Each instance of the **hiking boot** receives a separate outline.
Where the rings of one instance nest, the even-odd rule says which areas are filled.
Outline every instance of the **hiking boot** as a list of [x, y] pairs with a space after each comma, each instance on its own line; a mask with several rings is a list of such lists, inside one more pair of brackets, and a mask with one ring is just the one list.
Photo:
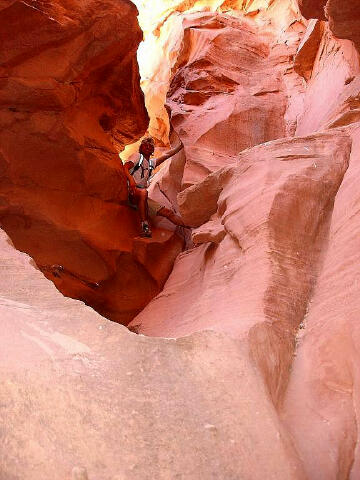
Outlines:
[[152, 234], [151, 229], [148, 223], [148, 222], [145, 221], [141, 223], [141, 225], [142, 231], [140, 235], [141, 237], [150, 238], [152, 237]]

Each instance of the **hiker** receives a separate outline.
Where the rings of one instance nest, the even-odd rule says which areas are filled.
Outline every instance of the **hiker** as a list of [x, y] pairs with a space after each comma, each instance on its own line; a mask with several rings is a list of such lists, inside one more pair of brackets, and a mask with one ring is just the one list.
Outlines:
[[131, 160], [125, 163], [125, 173], [128, 179], [129, 193], [129, 199], [130, 203], [135, 204], [139, 210], [141, 222], [141, 237], [151, 237], [152, 233], [149, 223], [149, 217], [160, 216], [164, 217], [170, 220], [173, 224], [184, 227], [184, 223], [181, 218], [176, 213], [148, 197], [148, 188], [153, 170], [163, 162], [177, 153], [184, 147], [179, 137], [179, 144], [157, 159], [151, 159], [155, 149], [154, 141], [151, 137], [147, 137], [140, 143], [138, 159], [133, 162]]

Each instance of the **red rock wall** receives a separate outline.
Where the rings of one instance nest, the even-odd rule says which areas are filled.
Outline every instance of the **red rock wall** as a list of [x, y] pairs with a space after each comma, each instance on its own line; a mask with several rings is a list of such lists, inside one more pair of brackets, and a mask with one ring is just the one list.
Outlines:
[[[2, 4], [0, 12], [0, 64], [0, 220], [2, 228], [8, 233], [17, 248], [30, 254], [39, 266], [64, 294], [83, 300], [105, 315], [125, 324], [158, 292], [170, 271], [174, 259], [181, 249], [181, 240], [169, 233], [155, 235], [154, 242], [144, 247], [159, 267], [155, 273], [148, 269], [148, 258], [139, 259], [133, 240], [138, 234], [137, 214], [127, 206], [127, 187], [122, 165], [117, 153], [126, 144], [142, 135], [148, 123], [138, 71], [136, 53], [142, 34], [137, 23], [135, 6], [129, 0], [99, 2], [94, 0], [69, 4], [60, 0], [39, 3], [15, 1]], [[55, 269], [51, 265], [62, 265], [63, 270]]]
[[304, 17], [308, 19], [314, 18], [318, 18], [322, 20], [326, 20], [325, 11], [324, 11], [327, 1], [328, 0], [298, 0], [299, 6]]

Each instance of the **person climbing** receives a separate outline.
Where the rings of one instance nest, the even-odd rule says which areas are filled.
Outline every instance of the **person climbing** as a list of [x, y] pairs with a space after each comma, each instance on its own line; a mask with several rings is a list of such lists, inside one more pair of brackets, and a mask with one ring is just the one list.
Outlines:
[[154, 169], [168, 159], [176, 154], [183, 148], [183, 144], [178, 136], [179, 144], [157, 159], [151, 159], [155, 149], [154, 141], [150, 136], [141, 141], [139, 149], [139, 155], [136, 153], [137, 159], [133, 161], [131, 159], [125, 163], [125, 173], [128, 179], [129, 195], [129, 202], [136, 205], [139, 211], [141, 222], [141, 237], [151, 237], [152, 233], [149, 223], [149, 217], [161, 216], [166, 218], [174, 224], [178, 226], [185, 227], [185, 225], [181, 218], [173, 211], [148, 197], [148, 193], [147, 189], [150, 183], [152, 173]]

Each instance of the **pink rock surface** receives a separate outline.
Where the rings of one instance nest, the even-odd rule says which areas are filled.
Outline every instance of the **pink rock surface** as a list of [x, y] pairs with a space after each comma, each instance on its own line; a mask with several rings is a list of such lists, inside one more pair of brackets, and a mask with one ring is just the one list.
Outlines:
[[[357, 279], [359, 222], [358, 215], [359, 194], [358, 190], [360, 143], [359, 104], [359, 58], [354, 46], [349, 40], [338, 40], [326, 29], [314, 68], [314, 74], [308, 85], [305, 102], [306, 109], [299, 123], [299, 133], [310, 132], [320, 128], [342, 127], [352, 138], [352, 150], [349, 167], [336, 196], [326, 249], [322, 253], [322, 267], [297, 340], [298, 345], [291, 376], [282, 411], [285, 424], [289, 429], [306, 469], [307, 476], [310, 480], [355, 479], [360, 476], [360, 465], [358, 447], [358, 413], [359, 395], [357, 363], [359, 335], [357, 317], [359, 292]], [[331, 18], [330, 25], [332, 30], [340, 36], [351, 38], [351, 36], [339, 32], [347, 26], [339, 24], [337, 32], [334, 10], [336, 2], [329, 2], [327, 11]], [[347, 19], [347, 25], [354, 25], [358, 16], [354, 7], [351, 20]], [[347, 2], [341, 15], [344, 21], [351, 2]]]
[[[328, 226], [335, 196], [347, 168], [351, 143], [348, 135], [335, 131], [310, 137], [275, 141], [245, 151], [238, 158], [236, 163], [209, 176], [204, 181], [181, 192], [180, 210], [185, 221], [194, 226], [202, 225], [201, 230], [214, 229], [215, 220], [227, 233], [220, 244], [203, 235], [204, 243], [178, 257], [173, 271], [163, 290], [129, 325], [140, 333], [153, 336], [178, 337], [197, 331], [209, 329], [224, 332], [232, 336], [247, 340], [252, 355], [262, 372], [274, 401], [278, 402], [286, 386], [292, 359], [295, 332], [303, 318], [316, 277], [320, 253], [326, 242]], [[199, 204], [202, 214], [199, 218]]]
[[[293, 73], [287, 67], [300, 39], [300, 32], [305, 29], [299, 22], [299, 31], [294, 26], [281, 41], [276, 38], [275, 32], [263, 34], [256, 24], [242, 18], [238, 19], [224, 15], [204, 14], [195, 14], [184, 17], [183, 22], [184, 34], [182, 44], [175, 67], [168, 97], [168, 104], [171, 108], [173, 123], [185, 144], [186, 159], [182, 189], [203, 179], [208, 173], [232, 162], [233, 158], [246, 148], [287, 135], [289, 131], [285, 114], [289, 106], [288, 81], [286, 77]], [[292, 88], [293, 92], [302, 93], [302, 85], [293, 83]]]
[[297, 449], [304, 462], [309, 479], [325, 480], [338, 479], [357, 479], [360, 473], [358, 418], [358, 407], [360, 399], [358, 364], [359, 360], [358, 346], [360, 340], [358, 320], [359, 285], [358, 280], [359, 248], [359, 233], [360, 224], [358, 209], [360, 199], [358, 190], [360, 143], [360, 123], [348, 128], [353, 137], [353, 147], [350, 166], [346, 173], [337, 195], [333, 212], [327, 247], [323, 254], [323, 267], [308, 308], [304, 323], [304, 329], [298, 340], [299, 344], [284, 407], [284, 419], [296, 443]]
[[[237, 341], [216, 333], [206, 332], [177, 340], [153, 339], [134, 335], [121, 326], [105, 319], [80, 302], [65, 298], [31, 265], [29, 257], [14, 250], [7, 242], [5, 233], [0, 231], [1, 274], [0, 279], [0, 402], [2, 412], [0, 418], [0, 478], [6, 480], [14, 479], [91, 480], [144, 480], [182, 478], [193, 480], [226, 478], [234, 480], [240, 478], [286, 480], [306, 480], [290, 440], [265, 392], [261, 378], [249, 359], [246, 347]], [[262, 422], [253, 422], [255, 414]]]
[[146, 103], [150, 116], [149, 132], [166, 145], [168, 138], [168, 120], [164, 104], [168, 90], [172, 69], [176, 63], [183, 36], [182, 24], [185, 17], [194, 12], [201, 12], [224, 13], [233, 17], [242, 18], [245, 23], [251, 24], [253, 28], [259, 27], [257, 35], [262, 38], [275, 33], [281, 36], [294, 21], [301, 19], [298, 8], [297, 0], [174, 0], [159, 0], [151, 4], [143, 0], [133, 0], [140, 10], [139, 22], [144, 32], [144, 41], [140, 47], [138, 57]]
[[356, 76], [360, 74], [360, 66], [359, 55], [351, 41], [345, 40], [336, 40], [326, 25], [325, 31], [320, 44], [318, 53], [314, 64], [312, 76], [307, 85], [307, 89], [304, 99], [304, 112], [299, 116], [296, 135], [307, 135], [320, 130], [327, 128], [336, 122], [338, 118], [351, 110], [356, 111], [356, 102], [350, 100], [351, 97], [356, 97], [358, 90], [356, 93], [357, 84], [354, 80]]
[[226, 232], [224, 226], [215, 219], [209, 221], [197, 229], [193, 231], [192, 236], [193, 241], [195, 245], [198, 245], [206, 243], [211, 243], [220, 244], [226, 236]]
[[[109, 480], [191, 479], [358, 480], [360, 473], [358, 419], [359, 403], [358, 271], [360, 116], [360, 74], [357, 2], [302, 0], [299, 4], [305, 16], [324, 19], [324, 5], [328, 22], [306, 21], [297, 14], [292, 1], [257, 1], [238, 7], [248, 11], [242, 18], [206, 12], [180, 16], [180, 42], [172, 53], [175, 64], [168, 98], [176, 126], [186, 149], [156, 173], [149, 195], [180, 212], [192, 229], [193, 247], [178, 255], [183, 242], [165, 220], [156, 221], [153, 240], [136, 239], [137, 215], [126, 206], [126, 185], [115, 149], [141, 136], [147, 125], [134, 53], [141, 36], [131, 3], [88, 0], [69, 5], [62, 2], [0, 2], [1, 50], [0, 88], [0, 221], [17, 248], [28, 251], [63, 293], [82, 299], [113, 319], [125, 323], [142, 310], [128, 326], [132, 331], [154, 337], [186, 337], [179, 339], [138, 336], [98, 315], [80, 302], [63, 298], [26, 256], [13, 250], [0, 230], [0, 432], [0, 479]], [[183, 12], [195, 2], [176, 2]], [[239, 2], [220, 2], [222, 7], [239, 6]]]

